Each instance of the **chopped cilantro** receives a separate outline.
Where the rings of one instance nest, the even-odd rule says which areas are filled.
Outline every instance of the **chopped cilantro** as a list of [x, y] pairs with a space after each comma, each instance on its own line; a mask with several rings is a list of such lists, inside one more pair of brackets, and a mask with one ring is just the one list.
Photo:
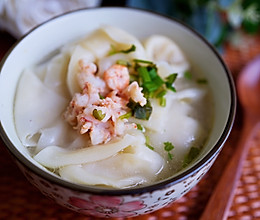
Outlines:
[[173, 155], [169, 152], [168, 151], [168, 156], [169, 160], [172, 160], [173, 159]]
[[99, 93], [99, 97], [100, 99], [104, 99], [106, 98]]
[[123, 65], [123, 66], [130, 67], [131, 65], [131, 63], [126, 60], [120, 60], [122, 59], [118, 60], [117, 59], [116, 64]]
[[200, 151], [200, 149], [195, 147], [191, 147], [188, 153], [184, 158], [183, 165], [183, 167], [185, 167], [190, 163], [199, 155]]
[[148, 81], [150, 82], [145, 82], [143, 85], [144, 88], [150, 93], [156, 91], [158, 89], [158, 85], [154, 82], [152, 81]]
[[149, 73], [146, 67], [140, 66], [137, 70], [137, 71], [139, 75], [142, 79], [143, 83], [150, 82], [151, 80]]
[[161, 79], [162, 78], [157, 75], [156, 77], [152, 78], [152, 80], [158, 87], [159, 89], [164, 83], [165, 82]]
[[130, 82], [131, 82], [137, 81], [138, 83], [139, 79], [138, 75], [134, 74], [129, 74], [130, 78]]
[[168, 157], [171, 161], [173, 159], [173, 155], [170, 151], [174, 149], [174, 147], [171, 142], [164, 142], [164, 150], [168, 153]]
[[166, 79], [167, 81], [165, 83], [166, 87], [170, 90], [174, 92], [176, 92], [175, 86], [174, 88], [173, 85], [172, 85], [176, 79], [178, 74], [176, 73], [172, 73], [174, 74], [170, 74]]
[[102, 120], [103, 120], [106, 114], [104, 114], [106, 113], [102, 114], [102, 110], [100, 110], [94, 109], [92, 113], [92, 114], [96, 119], [101, 121]]
[[146, 142], [145, 144], [149, 149], [154, 150], [154, 146], [153, 148], [150, 144], [150, 141], [148, 136], [145, 136]]
[[168, 89], [174, 92], [176, 92], [175, 86], [174, 88], [172, 85], [171, 85], [167, 83], [166, 86]]
[[147, 120], [149, 119], [152, 112], [152, 108], [151, 105], [148, 104], [147, 106], [147, 104], [144, 106], [143, 107], [138, 104], [135, 108], [134, 111], [134, 115], [133, 113], [134, 117], [135, 117], [139, 119]]
[[134, 52], [136, 50], [136, 46], [134, 45], [130, 45], [132, 46], [128, 49], [119, 51], [122, 53], [127, 53]]
[[146, 143], [146, 145], [149, 149], [154, 150], [154, 147], [153, 147], [149, 144]]
[[148, 68], [149, 72], [149, 74], [152, 80], [153, 80], [157, 77], [158, 77], [157, 73], [157, 69], [154, 67], [150, 67], [152, 68]]
[[127, 119], [131, 117], [132, 115], [132, 111], [130, 111], [126, 113], [120, 116], [119, 115], [119, 119]]
[[134, 102], [130, 97], [129, 103], [128, 101], [127, 107], [131, 109], [132, 110], [134, 110], [136, 106], [138, 103]]
[[197, 83], [202, 84], [207, 84], [208, 83], [207, 79], [203, 78], [199, 78], [198, 80], [197, 78]]
[[166, 98], [164, 97], [160, 97], [159, 102], [160, 106], [165, 107], [166, 105]]
[[165, 96], [167, 92], [164, 88], [163, 90], [158, 93], [157, 92], [156, 98], [160, 98]]
[[192, 75], [190, 71], [188, 70], [184, 72], [184, 77], [187, 79], [191, 80], [192, 79]]
[[142, 106], [138, 103], [134, 102], [131, 98], [127, 105], [127, 107], [131, 109], [132, 111], [133, 116], [136, 118], [140, 119], [147, 120], [149, 119], [152, 112], [152, 107], [149, 101], [147, 101], [147, 104], [143, 106]]
[[155, 96], [155, 97], [159, 99], [159, 102], [160, 106], [165, 107], [166, 105], [166, 100], [165, 96], [167, 92], [166, 89], [162, 89], [162, 90], [158, 92]]
[[129, 101], [128, 106], [132, 111], [134, 117], [141, 119], [148, 120], [150, 116], [152, 111], [152, 107], [149, 101], [150, 98], [154, 98], [158, 99], [160, 106], [165, 107], [166, 105], [166, 100], [165, 96], [168, 90], [172, 90], [170, 91], [177, 92], [173, 84], [177, 77], [177, 73], [170, 74], [166, 79], [162, 79], [158, 74], [158, 70], [156, 65], [151, 61], [138, 59], [134, 59], [132, 67], [133, 72], [130, 75], [130, 82], [136, 81], [139, 85], [139, 86], [143, 88], [142, 92], [143, 92], [144, 96], [147, 100], [147, 104], [143, 107], [138, 104], [133, 102], [134, 101]]
[[143, 60], [139, 59], [134, 59], [133, 61], [136, 63], [151, 64], [153, 64], [154, 65], [152, 61]]
[[158, 74], [156, 65], [152, 62], [151, 61], [141, 60], [135, 59], [136, 64], [135, 68], [138, 74], [139, 78], [139, 79], [136, 80], [143, 89], [144, 94], [147, 99], [152, 98], [158, 98], [159, 102], [161, 106], [166, 106], [166, 101], [165, 97], [164, 97], [167, 91], [167, 89], [176, 92], [176, 90], [173, 86], [173, 84], [177, 77], [177, 73], [170, 74], [164, 81]]
[[176, 79], [178, 74], [177, 73], [173, 73], [169, 75], [166, 79], [167, 81], [166, 82], [170, 84], [174, 83], [174, 82]]
[[111, 51], [107, 54], [109, 55], [113, 55], [117, 53], [127, 53], [134, 52], [136, 50], [136, 46], [134, 45], [130, 45], [132, 46], [128, 49], [124, 50], [117, 50], [114, 45], [111, 45]]
[[145, 132], [145, 130], [144, 126], [138, 123], [135, 125], [137, 125], [137, 129], [143, 132]]

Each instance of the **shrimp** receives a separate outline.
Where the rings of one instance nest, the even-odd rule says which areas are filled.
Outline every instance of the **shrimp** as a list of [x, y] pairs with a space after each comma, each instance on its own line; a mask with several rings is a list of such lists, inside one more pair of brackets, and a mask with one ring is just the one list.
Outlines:
[[64, 112], [64, 117], [66, 121], [70, 124], [74, 126], [77, 124], [77, 117], [84, 109], [88, 102], [89, 98], [87, 94], [82, 94], [76, 93], [73, 98], [69, 104], [65, 113]]
[[78, 63], [79, 65], [79, 72], [83, 72], [93, 75], [97, 72], [97, 66], [93, 63], [86, 62], [84, 59], [80, 59]]
[[[134, 128], [134, 124], [129, 124], [127, 119], [122, 119], [119, 117], [127, 113], [127, 103], [131, 97], [135, 102], [139, 102], [142, 106], [146, 104], [146, 100], [143, 95], [142, 90], [136, 82], [129, 84], [130, 79], [128, 70], [125, 66], [116, 64], [112, 66], [104, 72], [103, 79], [95, 75], [97, 68], [94, 63], [88, 63], [81, 59], [79, 63], [78, 82], [81, 88], [81, 93], [75, 93], [64, 115], [67, 122], [73, 126], [73, 129], [78, 130], [80, 134], [88, 134], [93, 145], [107, 142], [114, 137], [123, 135], [126, 129]], [[103, 116], [105, 117], [99, 118], [94, 114], [94, 110], [101, 111]], [[105, 96], [101, 99], [100, 94]]]
[[97, 70], [97, 66], [93, 63], [88, 63], [86, 62], [82, 59], [80, 59], [78, 63], [79, 67], [79, 73], [77, 75], [77, 79], [81, 89], [83, 89], [85, 86], [87, 82], [95, 80], [95, 76], [94, 75]]
[[82, 92], [83, 94], [87, 94], [89, 98], [88, 102], [86, 106], [89, 105], [98, 103], [100, 101], [100, 97], [99, 92], [100, 94], [100, 89], [93, 84], [92, 84], [88, 82], [86, 82], [86, 84]]
[[94, 86], [98, 91], [98, 93], [105, 93], [106, 91], [106, 85], [104, 81], [99, 77], [94, 74], [97, 72], [97, 68], [96, 64], [87, 62], [82, 59], [80, 59], [78, 63], [79, 67], [79, 72], [77, 75], [78, 84], [80, 85], [80, 88], [84, 90], [87, 86], [88, 88], [90, 84]]
[[129, 101], [128, 99], [122, 97], [117, 94], [117, 91], [111, 91], [111, 92], [107, 94], [107, 97], [111, 98], [113, 101], [114, 102], [120, 105], [122, 109], [123, 108], [127, 108], [126, 106]]
[[126, 66], [117, 64], [114, 64], [104, 72], [103, 78], [107, 85], [110, 89], [118, 91], [122, 91], [124, 89], [129, 85], [130, 79], [128, 69]]
[[144, 106], [147, 102], [146, 98], [145, 98], [143, 93], [140, 91], [142, 91], [142, 87], [141, 89], [136, 81], [132, 82], [123, 92], [123, 94], [129, 98], [130, 100], [130, 98], [134, 101], [138, 103], [142, 106]]

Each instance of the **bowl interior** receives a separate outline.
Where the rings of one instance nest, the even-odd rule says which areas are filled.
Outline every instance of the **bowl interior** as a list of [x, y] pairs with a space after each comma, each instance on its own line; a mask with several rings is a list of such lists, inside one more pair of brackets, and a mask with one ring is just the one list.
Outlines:
[[82, 10], [64, 15], [41, 25], [19, 41], [6, 57], [2, 60], [0, 84], [0, 113], [3, 139], [5, 139], [10, 150], [25, 163], [29, 161], [39, 168], [44, 169], [31, 158], [27, 151], [21, 143], [16, 133], [13, 115], [13, 108], [17, 83], [22, 72], [27, 67], [39, 63], [60, 47], [65, 44], [81, 37], [97, 28], [103, 24], [109, 24], [120, 27], [131, 33], [140, 39], [150, 36], [152, 34], [163, 34], [173, 39], [182, 48], [193, 68], [204, 73], [210, 85], [215, 105], [214, 114], [215, 114], [214, 123], [209, 139], [203, 151], [197, 160], [185, 169], [189, 169], [211, 153], [211, 156], [218, 151], [230, 130], [234, 114], [235, 104], [235, 99], [233, 83], [225, 66], [215, 51], [197, 34], [185, 26], [171, 19], [152, 13], [136, 9], [122, 8], [97, 8], [93, 9]]

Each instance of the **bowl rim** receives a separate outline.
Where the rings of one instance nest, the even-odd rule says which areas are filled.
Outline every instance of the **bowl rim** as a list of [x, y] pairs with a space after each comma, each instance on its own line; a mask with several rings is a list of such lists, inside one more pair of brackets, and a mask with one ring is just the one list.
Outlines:
[[83, 8], [64, 13], [54, 17], [36, 26], [14, 43], [9, 49], [0, 62], [0, 75], [6, 60], [17, 45], [32, 32], [36, 29], [58, 18], [83, 11], [96, 10], [106, 10], [113, 9], [117, 10], [136, 11], [142, 12], [169, 20], [179, 24], [197, 37], [209, 48], [219, 61], [225, 71], [227, 77], [230, 90], [231, 102], [227, 122], [224, 129], [216, 143], [208, 153], [198, 162], [183, 172], [177, 175], [155, 183], [154, 184], [142, 186], [134, 188], [116, 189], [110, 189], [81, 185], [67, 181], [43, 171], [43, 170], [33, 164], [23, 156], [13, 144], [5, 132], [0, 120], [0, 135], [9, 152], [16, 160], [32, 172], [44, 179], [45, 179], [54, 184], [75, 191], [92, 194], [99, 195], [119, 196], [120, 195], [136, 195], [155, 191], [166, 188], [165, 189], [186, 179], [193, 175], [209, 163], [221, 150], [232, 129], [234, 122], [236, 113], [237, 99], [235, 84], [232, 75], [227, 66], [216, 49], [199, 33], [187, 24], [175, 18], [155, 12], [150, 10], [133, 7], [111, 6], [98, 6], [100, 7], [88, 8]]

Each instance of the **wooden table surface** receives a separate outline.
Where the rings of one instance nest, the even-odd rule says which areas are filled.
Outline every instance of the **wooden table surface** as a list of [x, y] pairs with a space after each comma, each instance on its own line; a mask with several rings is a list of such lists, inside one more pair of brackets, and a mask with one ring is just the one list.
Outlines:
[[[86, 220], [98, 218], [88, 217], [75, 213], [60, 206], [41, 194], [38, 190], [27, 181], [13, 162], [2, 141], [0, 141], [0, 219], [84, 219]], [[215, 163], [206, 176], [201, 180], [199, 184], [183, 197], [165, 208], [150, 214], [138, 217], [126, 219], [145, 219], [150, 220], [165, 219], [190, 220], [199, 218], [222, 171], [235, 150], [242, 126], [243, 113], [238, 102], [238, 108], [235, 123], [231, 133], [224, 147]], [[260, 130], [257, 137], [252, 143], [249, 154], [245, 162], [242, 175], [238, 183], [235, 197], [229, 213], [229, 219], [260, 219]], [[234, 48], [230, 45], [225, 45], [224, 53], [222, 55], [233, 75], [235, 80], [240, 71], [251, 59], [260, 54], [260, 34], [256, 36], [245, 36], [243, 42], [238, 48]], [[10, 47], [17, 41], [6, 33], [0, 31], [0, 61]]]

